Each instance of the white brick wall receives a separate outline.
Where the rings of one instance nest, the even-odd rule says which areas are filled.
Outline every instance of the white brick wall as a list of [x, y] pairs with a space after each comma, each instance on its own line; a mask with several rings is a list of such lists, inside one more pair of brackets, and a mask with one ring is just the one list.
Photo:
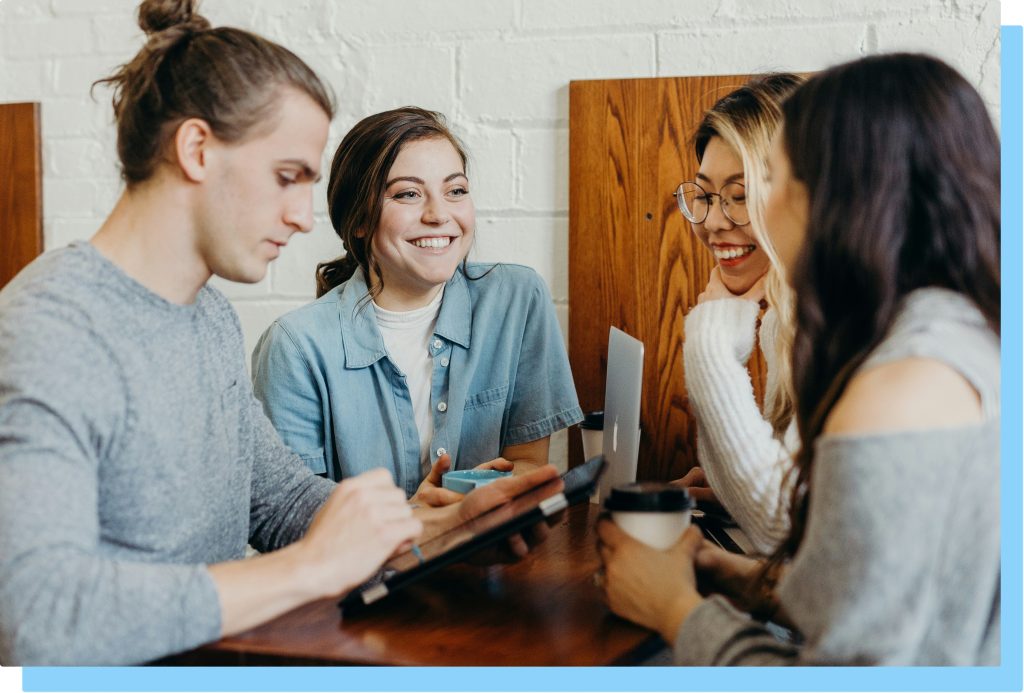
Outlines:
[[[958, 67], [980, 90], [998, 119], [999, 71], [998, 0], [646, 0], [393, 0], [387, 3], [348, 0], [205, 0], [201, 10], [215, 24], [235, 24], [281, 41], [309, 61], [338, 94], [339, 110], [324, 157], [325, 166], [342, 135], [360, 116], [409, 103], [444, 111], [469, 148], [480, 227], [474, 258], [515, 262], [534, 266], [549, 283], [563, 329], [567, 323], [568, 81], [576, 79], [742, 73], [766, 69], [817, 70], [833, 62], [883, 50], [923, 50], [935, 53]], [[0, 101], [39, 101], [43, 103], [45, 235], [48, 248], [91, 235], [119, 193], [108, 90], [97, 89], [95, 101], [89, 98], [89, 84], [132, 55], [143, 39], [134, 21], [135, 0], [0, 0]], [[311, 299], [315, 263], [338, 255], [340, 246], [326, 217], [325, 182], [316, 191], [316, 229], [310, 234], [295, 238], [264, 281], [250, 287], [219, 282], [239, 310], [249, 350], [274, 317]]]

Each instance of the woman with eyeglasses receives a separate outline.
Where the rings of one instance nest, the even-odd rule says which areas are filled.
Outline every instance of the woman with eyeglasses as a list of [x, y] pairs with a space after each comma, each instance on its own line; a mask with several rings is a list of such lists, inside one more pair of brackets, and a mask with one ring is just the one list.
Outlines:
[[[721, 98], [707, 113], [694, 134], [694, 145], [699, 167], [695, 180], [682, 183], [675, 193], [680, 210], [717, 261], [706, 289], [685, 319], [684, 361], [687, 392], [696, 421], [699, 465], [676, 483], [687, 486], [698, 500], [720, 502], [742, 528], [758, 552], [769, 554], [786, 534], [789, 525], [783, 483], [797, 439], [792, 420], [788, 330], [791, 300], [770, 241], [763, 232], [763, 211], [767, 192], [764, 178], [771, 137], [781, 120], [780, 101], [803, 81], [795, 75], [782, 73], [761, 76]], [[757, 336], [768, 366], [763, 412], [757, 407], [747, 366]]]
[[[953, 68], [927, 55], [878, 55], [835, 67], [813, 77], [784, 102], [784, 124], [774, 141], [769, 161], [771, 185], [765, 220], [795, 293], [797, 318], [793, 351], [796, 415], [801, 438], [792, 488], [790, 533], [765, 565], [711, 547], [692, 526], [676, 546], [662, 553], [635, 541], [607, 521], [599, 525], [609, 604], [614, 612], [659, 631], [674, 646], [677, 663], [696, 665], [865, 665], [992, 666], [1000, 662], [1000, 143], [978, 92]], [[700, 596], [694, 575], [713, 575], [731, 598]], [[777, 639], [761, 620], [787, 621], [801, 637], [788, 641]]]

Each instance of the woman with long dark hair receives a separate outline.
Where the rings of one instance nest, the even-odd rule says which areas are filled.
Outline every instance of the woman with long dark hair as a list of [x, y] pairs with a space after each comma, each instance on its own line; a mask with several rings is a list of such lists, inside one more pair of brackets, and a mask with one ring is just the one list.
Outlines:
[[344, 137], [334, 157], [328, 187], [329, 215], [347, 253], [317, 267], [318, 300], [278, 319], [262, 336], [253, 355], [254, 389], [285, 442], [315, 471], [338, 481], [377, 467], [384, 467], [416, 503], [441, 506], [462, 496], [441, 486], [441, 475], [450, 468], [486, 467], [507, 472], [547, 464], [550, 434], [582, 420], [564, 345], [547, 287], [535, 271], [519, 265], [467, 263], [477, 227], [465, 150], [438, 113], [405, 106], [364, 118]]
[[[802, 448], [796, 458], [789, 537], [765, 565], [709, 548], [693, 528], [667, 553], [648, 550], [606, 522], [600, 528], [609, 602], [615, 612], [661, 631], [683, 664], [993, 664], [999, 661], [1000, 558], [999, 553], [999, 143], [979, 94], [954, 69], [931, 57], [903, 54], [876, 56], [835, 67], [812, 78], [784, 104], [784, 127], [772, 150], [767, 226], [797, 294], [793, 371]], [[803, 637], [803, 647], [779, 640], [741, 610], [788, 623]], [[695, 586], [698, 571], [734, 599], [702, 598]]]

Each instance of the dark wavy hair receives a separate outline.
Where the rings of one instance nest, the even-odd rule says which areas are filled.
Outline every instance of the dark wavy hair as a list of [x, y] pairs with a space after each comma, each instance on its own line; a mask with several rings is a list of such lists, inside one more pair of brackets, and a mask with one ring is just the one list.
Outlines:
[[199, 118], [207, 122], [216, 136], [224, 142], [239, 142], [275, 122], [281, 89], [289, 87], [307, 95], [331, 118], [334, 110], [333, 98], [310, 67], [289, 50], [256, 34], [231, 27], [214, 27], [197, 12], [197, 0], [145, 0], [138, 6], [138, 23], [149, 39], [138, 53], [112, 75], [93, 84], [114, 87], [112, 102], [117, 123], [117, 145], [123, 178], [129, 188], [150, 178], [166, 153], [179, 125], [189, 118]]
[[876, 55], [831, 68], [810, 79], [783, 104], [783, 144], [795, 178], [807, 186], [810, 206], [805, 240], [791, 278], [797, 297], [795, 338], [792, 359], [801, 447], [795, 461], [790, 534], [769, 562], [766, 575], [796, 553], [806, 529], [815, 440], [821, 435], [825, 420], [858, 367], [885, 336], [905, 296], [922, 287], [943, 287], [964, 295], [976, 305], [997, 335], [1000, 327], [1000, 147], [990, 116], [977, 91], [955, 70], [934, 57], [912, 54]]
[[344, 136], [333, 158], [327, 190], [329, 215], [334, 229], [341, 239], [346, 253], [337, 259], [318, 264], [315, 272], [318, 298], [349, 279], [360, 266], [366, 275], [368, 284], [372, 287], [371, 276], [377, 276], [376, 290], [371, 290], [370, 297], [377, 295], [383, 285], [383, 278], [372, 253], [372, 241], [381, 216], [388, 173], [404, 145], [411, 142], [434, 138], [445, 139], [452, 144], [466, 169], [468, 159], [465, 149], [448, 127], [442, 114], [411, 106], [406, 106], [365, 117]]

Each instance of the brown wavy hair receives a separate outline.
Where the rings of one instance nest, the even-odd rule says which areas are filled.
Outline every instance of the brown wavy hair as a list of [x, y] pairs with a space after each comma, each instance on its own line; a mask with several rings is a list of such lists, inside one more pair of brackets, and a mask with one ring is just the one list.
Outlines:
[[796, 328], [792, 359], [796, 397], [796, 414], [802, 446], [796, 458], [790, 507], [791, 533], [768, 562], [767, 576], [796, 553], [805, 535], [816, 439], [821, 435], [826, 419], [859, 366], [882, 341], [907, 294], [922, 287], [943, 287], [964, 295], [976, 305], [997, 335], [1000, 328], [1000, 145], [989, 114], [978, 92], [957, 71], [934, 57], [912, 54], [876, 55], [838, 66], [814, 76], [784, 103], [783, 144], [795, 178], [808, 187], [810, 206], [805, 240], [791, 277], [796, 294]]
[[332, 225], [342, 241], [345, 254], [333, 260], [318, 264], [315, 271], [318, 298], [350, 278], [358, 268], [362, 268], [371, 286], [370, 277], [376, 277], [376, 284], [369, 294], [372, 299], [383, 288], [383, 278], [372, 252], [372, 242], [381, 216], [388, 173], [404, 145], [411, 142], [435, 138], [445, 139], [453, 145], [466, 170], [468, 158], [465, 148], [449, 129], [442, 114], [411, 106], [406, 106], [368, 116], [355, 125], [344, 137], [333, 158], [328, 186], [328, 209]]
[[197, 0], [146, 0], [138, 6], [138, 23], [149, 39], [131, 61], [121, 66], [114, 74], [92, 85], [110, 85], [115, 89], [112, 101], [117, 124], [117, 144], [123, 179], [129, 188], [150, 178], [161, 161], [165, 159], [178, 126], [188, 118], [199, 118], [208, 123], [216, 137], [228, 143], [239, 142], [255, 133], [273, 127], [281, 89], [292, 88], [309, 96], [330, 118], [334, 111], [333, 99], [314, 72], [290, 50], [255, 34], [231, 27], [211, 27], [209, 21], [197, 13]]

